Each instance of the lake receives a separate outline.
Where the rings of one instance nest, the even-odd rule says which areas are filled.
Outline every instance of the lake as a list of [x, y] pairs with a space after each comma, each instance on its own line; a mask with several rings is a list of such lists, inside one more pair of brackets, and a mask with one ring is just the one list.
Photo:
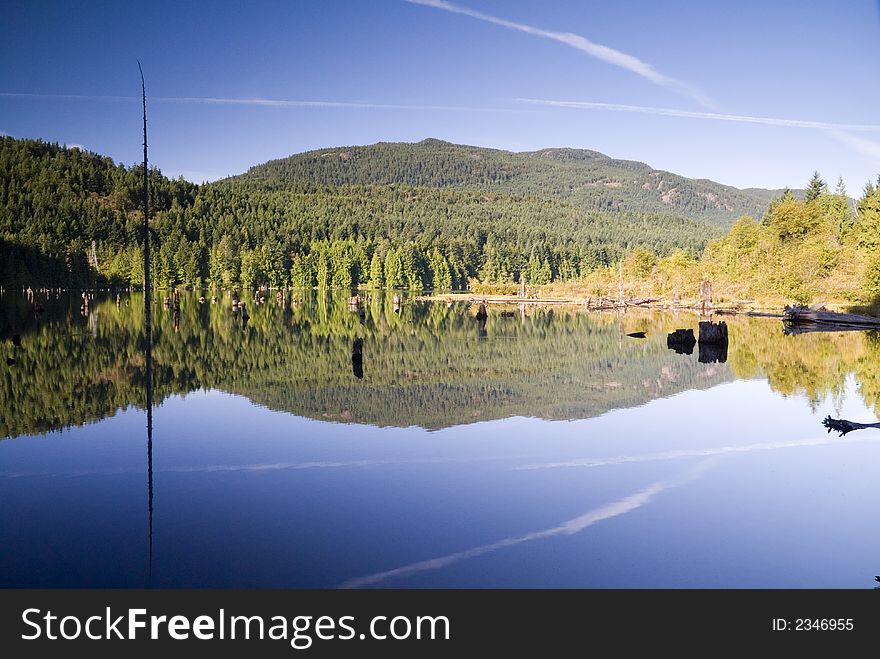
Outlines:
[[[45, 313], [35, 317], [23, 293], [6, 291], [0, 298], [0, 337], [6, 359], [0, 383], [0, 582], [1, 587], [625, 588], [870, 588], [880, 570], [877, 471], [880, 466], [880, 430], [866, 429], [839, 437], [821, 425], [826, 415], [873, 423], [880, 394], [880, 337], [868, 332], [785, 334], [779, 319], [726, 316], [731, 340], [726, 353], [695, 348], [690, 355], [667, 349], [667, 332], [698, 326], [696, 314], [493, 308], [483, 325], [466, 304], [427, 303], [376, 295], [355, 311], [343, 296], [311, 293], [248, 305], [249, 320], [232, 311], [228, 295], [200, 303], [197, 294], [183, 293], [179, 314], [154, 303], [152, 373], [148, 373], [142, 295], [98, 293], [85, 312], [78, 293], [44, 296]], [[151, 429], [147, 421], [147, 389], [151, 382]]]

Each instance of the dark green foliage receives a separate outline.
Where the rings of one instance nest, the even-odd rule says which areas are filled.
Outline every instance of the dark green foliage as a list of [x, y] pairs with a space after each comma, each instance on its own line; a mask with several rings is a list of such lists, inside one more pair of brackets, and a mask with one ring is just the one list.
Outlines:
[[[3, 258], [0, 280], [3, 285], [93, 285], [96, 281], [129, 282], [135, 269], [131, 265], [140, 239], [141, 217], [138, 212], [141, 203], [142, 167], [125, 168], [93, 153], [32, 140], [19, 140], [0, 136], [0, 254]], [[150, 171], [150, 206], [161, 213], [179, 213], [181, 208], [192, 206], [198, 187], [183, 180], [169, 180], [156, 171]], [[168, 242], [174, 245], [174, 252], [166, 250], [167, 260], [159, 270], [167, 279], [198, 274], [200, 253], [178, 240]], [[95, 244], [96, 268], [90, 257], [93, 240]]]
[[820, 176], [819, 172], [815, 171], [808, 184], [805, 194], [805, 201], [809, 202], [817, 199], [828, 192], [826, 183]]
[[[258, 404], [322, 420], [433, 428], [517, 415], [550, 418], [586, 418], [692, 388], [708, 387], [731, 378], [727, 368], [707, 369], [695, 360], [683, 360], [665, 348], [666, 322], [682, 322], [658, 317], [638, 320], [637, 328], [652, 330], [648, 342], [621, 345], [619, 319], [565, 311], [532, 309], [522, 318], [506, 318], [491, 309], [484, 339], [473, 316], [463, 306], [405, 302], [396, 314], [390, 294], [373, 293], [361, 316], [346, 305], [347, 294], [306, 293], [299, 303], [253, 305], [247, 325], [231, 312], [228, 294], [217, 305], [197, 303], [197, 293], [182, 293], [178, 326], [172, 313], [157, 302], [153, 308], [154, 400], [206, 388], [243, 395]], [[0, 380], [0, 438], [43, 433], [104, 418], [131, 405], [145, 406], [144, 308], [142, 294], [125, 295], [119, 309], [113, 296], [94, 299], [89, 317], [81, 316], [76, 294], [47, 299], [45, 319], [35, 320], [20, 292], [0, 299], [0, 345], [11, 346], [11, 334], [21, 333], [23, 346], [14, 352], [19, 362], [5, 370]], [[352, 341], [363, 338], [363, 379], [354, 377], [351, 363]]]
[[308, 183], [337, 186], [382, 185], [440, 188], [456, 187], [567, 202], [580, 210], [668, 214], [700, 219], [725, 228], [743, 214], [760, 217], [775, 191], [755, 189], [741, 190], [706, 180], [696, 180], [653, 169], [644, 163], [614, 159], [595, 151], [572, 149], [545, 149], [540, 151], [519, 153], [453, 144], [432, 138], [417, 143], [380, 143], [368, 146], [332, 148], [308, 152], [256, 166], [238, 178], [277, 186], [292, 183]]
[[[638, 246], [663, 255], [682, 248], [696, 255], [719, 231], [699, 220], [674, 214], [687, 192], [683, 180], [632, 162], [612, 160], [595, 152], [562, 150], [517, 154], [426, 141], [415, 145], [382, 145], [301, 155], [255, 168], [246, 175], [202, 186], [163, 177], [157, 169], [150, 172], [152, 252], [151, 274], [155, 286], [233, 287], [288, 286], [350, 289], [367, 284], [412, 289], [463, 289], [471, 277], [499, 283], [518, 281], [523, 274], [534, 283], [575, 278], [614, 261]], [[96, 154], [36, 141], [0, 138], [0, 284], [78, 286], [143, 283], [140, 235], [140, 167], [126, 168]], [[654, 205], [634, 202], [651, 192], [631, 176], [655, 179], [670, 203], [657, 202], [664, 215], [645, 211]], [[601, 188], [631, 200], [594, 203], [587, 198]], [[625, 178], [608, 178], [615, 171]]]

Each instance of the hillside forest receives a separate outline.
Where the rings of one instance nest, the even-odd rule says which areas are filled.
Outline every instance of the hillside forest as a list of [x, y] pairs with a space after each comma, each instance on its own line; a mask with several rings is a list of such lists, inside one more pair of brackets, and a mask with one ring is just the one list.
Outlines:
[[[239, 176], [199, 185], [150, 170], [152, 280], [158, 287], [229, 288], [284, 287], [329, 289], [402, 288], [413, 290], [513, 290], [522, 281], [579, 295], [615, 292], [622, 269], [629, 293], [694, 295], [701, 279], [711, 278], [721, 299], [768, 297], [805, 302], [819, 298], [868, 305], [880, 294], [880, 258], [876, 256], [880, 215], [880, 183], [869, 183], [858, 200], [850, 200], [841, 182], [832, 192], [817, 173], [804, 191], [738, 190], [709, 181], [688, 179], [590, 151], [563, 149], [513, 153], [426, 140], [416, 144], [382, 144], [311, 152], [257, 166]], [[92, 152], [39, 141], [1, 137], [0, 142], [0, 284], [4, 286], [142, 286], [142, 166], [127, 167]]]

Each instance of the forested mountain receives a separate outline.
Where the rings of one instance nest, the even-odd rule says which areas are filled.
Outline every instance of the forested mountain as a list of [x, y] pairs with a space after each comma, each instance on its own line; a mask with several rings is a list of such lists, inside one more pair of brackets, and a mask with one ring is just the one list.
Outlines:
[[[424, 161], [402, 155], [397, 161], [367, 162], [356, 182], [315, 167], [311, 181], [251, 174], [203, 186], [168, 179], [152, 169], [150, 193], [153, 281], [162, 288], [179, 284], [250, 288], [262, 285], [329, 288], [392, 287], [413, 289], [463, 289], [473, 281], [512, 284], [524, 279], [535, 284], [574, 279], [617, 260], [639, 245], [661, 255], [683, 250], [695, 255], [721, 231], [701, 221], [679, 215], [626, 210], [609, 212], [582, 205], [572, 194], [544, 194], [546, 185], [562, 186], [558, 179], [533, 174], [528, 185], [513, 176], [532, 160], [564, 169], [570, 166], [561, 152], [518, 156], [487, 166], [477, 157], [462, 161], [443, 154], [501, 153], [428, 141], [397, 149], [434, 155]], [[141, 285], [143, 265], [140, 238], [140, 167], [127, 168], [97, 154], [37, 141], [1, 137], [0, 142], [0, 285], [88, 286], [101, 283]], [[468, 184], [445, 186], [439, 184], [480, 180], [507, 178], [507, 188]], [[407, 182], [381, 185], [370, 178], [370, 173]], [[330, 161], [362, 163], [334, 149]]]
[[454, 144], [434, 139], [427, 139], [417, 143], [380, 143], [368, 146], [343, 147], [306, 152], [253, 167], [237, 179], [278, 184], [307, 182], [329, 185], [383, 185], [394, 184], [419, 187], [460, 187], [567, 202], [583, 210], [670, 214], [703, 220], [727, 229], [741, 215], [761, 216], [771, 199], [783, 192], [752, 188], [742, 190], [703, 179], [695, 180], [652, 168], [641, 162], [614, 159], [596, 151], [561, 148], [519, 153]]
[[[592, 150], [558, 149], [519, 153], [458, 145], [431, 139], [414, 144], [381, 144], [314, 151], [256, 166], [243, 175], [199, 187], [182, 179], [170, 180], [154, 169], [150, 171], [154, 283], [161, 287], [180, 285], [254, 288], [259, 285], [330, 288], [464, 289], [477, 282], [511, 286], [525, 279], [530, 285], [576, 279], [612, 264], [641, 247], [661, 257], [682, 251], [694, 257], [736, 217], [746, 214], [761, 218], [775, 194], [766, 190], [742, 190], [654, 170], [643, 163], [613, 159]], [[98, 154], [39, 141], [1, 137], [0, 142], [0, 285], [42, 286], [141, 285], [143, 278], [141, 235], [141, 167], [128, 168]]]

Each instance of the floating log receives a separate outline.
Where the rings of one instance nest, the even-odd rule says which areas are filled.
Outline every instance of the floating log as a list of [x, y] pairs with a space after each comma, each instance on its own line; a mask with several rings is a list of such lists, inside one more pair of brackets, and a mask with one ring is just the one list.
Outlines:
[[874, 428], [880, 429], [880, 423], [867, 423], [867, 424], [849, 421], [844, 419], [834, 419], [828, 415], [822, 422], [829, 433], [833, 430], [839, 432], [839, 435], [842, 436], [852, 431], [861, 429]]
[[824, 309], [800, 306], [789, 306], [785, 308], [784, 322], [794, 327], [804, 325], [808, 326], [815, 325], [812, 331], [840, 331], [846, 329], [880, 329], [880, 318], [862, 315], [829, 311]]
[[821, 322], [812, 323], [792, 324], [784, 321], [784, 335], [794, 335], [817, 332], [863, 332], [879, 328], [870, 328], [865, 326], [855, 325], [846, 325]]
[[693, 329], [677, 329], [667, 335], [667, 347], [679, 354], [692, 354], [696, 341]]
[[727, 345], [728, 341], [728, 328], [726, 322], [722, 321], [717, 323], [709, 321], [701, 321], [699, 324], [699, 343], [704, 344], [723, 345]]

